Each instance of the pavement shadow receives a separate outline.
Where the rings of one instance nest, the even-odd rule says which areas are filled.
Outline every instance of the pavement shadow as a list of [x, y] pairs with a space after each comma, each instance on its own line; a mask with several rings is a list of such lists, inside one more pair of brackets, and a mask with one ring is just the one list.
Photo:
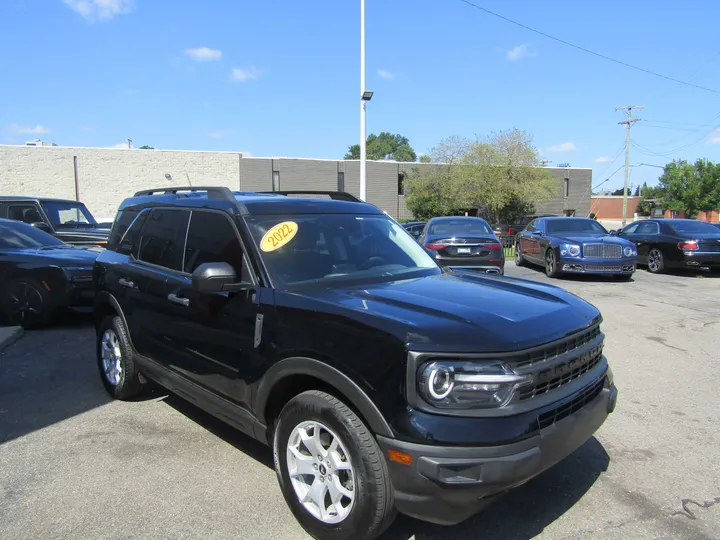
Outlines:
[[606, 471], [610, 462], [609, 456], [597, 439], [593, 437], [564, 460], [526, 484], [508, 492], [477, 515], [457, 525], [448, 527], [431, 524], [400, 515], [391, 528], [382, 536], [381, 540], [426, 540], [444, 538], [456, 540], [500, 539], [505, 540], [524, 540], [533, 538], [542, 533], [544, 529], [573, 507], [593, 485], [602, 473]]
[[270, 448], [251, 437], [246, 435], [186, 400], [169, 392], [163, 401], [178, 412], [250, 457], [274, 471], [273, 454]]

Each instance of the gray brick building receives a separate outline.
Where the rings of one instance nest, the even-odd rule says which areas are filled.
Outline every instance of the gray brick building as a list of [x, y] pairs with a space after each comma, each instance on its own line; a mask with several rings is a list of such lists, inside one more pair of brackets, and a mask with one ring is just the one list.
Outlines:
[[[196, 185], [224, 185], [234, 190], [253, 191], [286, 190], [342, 190], [359, 195], [359, 162], [355, 160], [337, 160], [248, 157], [236, 152], [218, 152], [52, 147], [0, 146], [0, 194], [42, 196], [75, 199], [77, 195], [97, 217], [113, 217], [121, 200], [139, 190], [154, 187]], [[428, 166], [417, 163], [379, 162], [369, 161], [367, 168], [367, 189], [368, 201], [378, 206], [397, 219], [408, 219], [413, 216], [406, 207], [400, 178], [412, 168]], [[578, 215], [589, 214], [592, 173], [591, 169], [565, 168], [547, 168], [558, 181], [560, 194], [553, 200], [537, 205], [536, 211], [560, 214], [573, 211]]]

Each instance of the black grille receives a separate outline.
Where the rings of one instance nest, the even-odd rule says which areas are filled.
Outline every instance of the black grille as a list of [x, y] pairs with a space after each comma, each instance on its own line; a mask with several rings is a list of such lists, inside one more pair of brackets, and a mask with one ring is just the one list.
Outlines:
[[603, 389], [605, 377], [604, 376], [586, 388], [580, 395], [568, 402], [556, 408], [546, 412], [538, 416], [538, 423], [540, 430], [544, 429], [573, 414], [595, 399]]
[[532, 398], [547, 393], [560, 387], [582, 376], [591, 370], [599, 363], [602, 356], [602, 345], [598, 345], [582, 355], [540, 371], [534, 375], [536, 385], [521, 389], [519, 393], [519, 400], [521, 401]]
[[513, 363], [513, 366], [519, 368], [533, 365], [540, 362], [546, 362], [567, 353], [579, 348], [591, 342], [600, 335], [600, 327], [599, 324], [590, 328], [537, 350], [532, 351], [520, 357], [517, 361]]

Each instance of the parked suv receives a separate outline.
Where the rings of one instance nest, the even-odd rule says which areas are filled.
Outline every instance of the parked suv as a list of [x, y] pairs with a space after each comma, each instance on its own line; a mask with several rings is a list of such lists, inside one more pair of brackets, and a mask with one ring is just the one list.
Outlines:
[[0, 200], [0, 218], [4, 218], [23, 222], [52, 235], [65, 243], [87, 247], [106, 244], [111, 224], [98, 223], [87, 208], [84, 203], [72, 200], [26, 197], [12, 197], [2, 196]]
[[312, 536], [325, 539], [376, 538], [392, 521], [397, 511], [438, 524], [455, 524], [478, 512], [497, 495], [534, 477], [578, 448], [598, 429], [615, 406], [617, 393], [603, 350], [600, 312], [576, 296], [548, 285], [490, 275], [444, 269], [397, 223], [371, 204], [341, 200], [331, 194], [330, 200], [235, 192], [215, 187], [141, 191], [121, 204], [107, 247], [95, 264], [97, 361], [107, 392], [119, 399], [133, 398], [150, 379], [189, 400], [243, 432], [271, 446], [280, 488], [295, 517]]

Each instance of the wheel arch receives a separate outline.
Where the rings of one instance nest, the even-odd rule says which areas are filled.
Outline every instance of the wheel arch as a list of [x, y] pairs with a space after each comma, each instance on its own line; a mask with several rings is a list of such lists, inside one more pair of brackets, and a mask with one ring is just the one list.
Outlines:
[[391, 428], [377, 407], [364, 390], [345, 374], [326, 363], [307, 357], [294, 357], [284, 359], [273, 365], [265, 375], [255, 394], [253, 410], [259, 422], [266, 426], [270, 427], [286, 403], [295, 396], [307, 390], [322, 390], [332, 394], [354, 410], [375, 434], [394, 438]]
[[[117, 299], [110, 293], [106, 291], [100, 291], [96, 296], [93, 308], [93, 321], [96, 331], [97, 331], [103, 321], [107, 316], [118, 315], [121, 319], [126, 329], [129, 328], [123, 311]], [[128, 330], [127, 332], [129, 341], [132, 347], [132, 338]]]

